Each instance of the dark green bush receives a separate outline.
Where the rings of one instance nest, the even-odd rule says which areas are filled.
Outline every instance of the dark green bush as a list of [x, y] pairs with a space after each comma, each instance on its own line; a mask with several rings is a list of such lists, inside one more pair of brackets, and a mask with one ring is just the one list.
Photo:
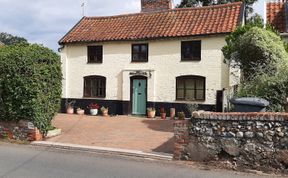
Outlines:
[[61, 97], [61, 83], [62, 78], [60, 57], [56, 53], [49, 49], [36, 44], [31, 45], [29, 44], [19, 44], [16, 45], [0, 47], [0, 120], [7, 121], [18, 121], [22, 119], [30, 121], [45, 134], [50, 126], [53, 118], [55, 114], [59, 109]]
[[253, 27], [240, 37], [237, 50], [238, 56], [242, 64], [244, 64], [245, 68], [243, 66], [242, 71], [246, 71], [247, 76], [245, 78], [240, 84], [240, 88], [238, 92], [238, 97], [260, 97], [265, 99], [270, 102], [268, 109], [269, 111], [280, 112], [284, 111], [284, 107], [286, 100], [288, 96], [288, 55], [284, 47], [284, 43], [278, 35], [270, 31], [256, 27]]

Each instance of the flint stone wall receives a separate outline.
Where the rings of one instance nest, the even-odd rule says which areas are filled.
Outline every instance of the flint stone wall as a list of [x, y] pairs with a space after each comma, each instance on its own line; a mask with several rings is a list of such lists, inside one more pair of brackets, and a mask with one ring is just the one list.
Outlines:
[[238, 166], [261, 170], [280, 170], [287, 171], [288, 167], [288, 113], [224, 113], [202, 112], [194, 112], [191, 120], [181, 121], [174, 122], [175, 142], [174, 159], [179, 160], [207, 161], [216, 160], [227, 160]]
[[21, 120], [22, 121], [16, 122], [0, 122], [0, 139], [7, 139], [25, 141], [35, 141], [42, 140], [42, 135], [38, 129], [30, 122]]

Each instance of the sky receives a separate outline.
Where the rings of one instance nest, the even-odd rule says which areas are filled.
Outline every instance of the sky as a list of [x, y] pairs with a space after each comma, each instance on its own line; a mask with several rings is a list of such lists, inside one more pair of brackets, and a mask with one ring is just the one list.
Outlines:
[[[121, 14], [140, 12], [140, 0], [0, 0], [0, 32], [5, 32], [26, 38], [30, 43], [38, 43], [57, 51], [58, 47], [58, 42], [82, 17], [82, 9], [81, 4], [85, 1], [85, 16], [107, 16]], [[178, 4], [181, 0], [174, 0], [174, 4]]]

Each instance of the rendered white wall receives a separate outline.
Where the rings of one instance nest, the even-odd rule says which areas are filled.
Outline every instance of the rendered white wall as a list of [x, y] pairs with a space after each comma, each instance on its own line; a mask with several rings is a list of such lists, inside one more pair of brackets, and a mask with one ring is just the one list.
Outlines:
[[[198, 75], [206, 77], [206, 100], [201, 104], [215, 104], [217, 90], [221, 90], [229, 86], [229, 69], [223, 62], [223, 57], [221, 49], [225, 44], [224, 36], [210, 37], [201, 38], [202, 44], [201, 61], [181, 62], [181, 39], [168, 40], [148, 41], [149, 45], [149, 62], [145, 63], [131, 63], [131, 46], [132, 42], [120, 42], [98, 43], [96, 45], [103, 45], [103, 53], [104, 55], [102, 64], [87, 64], [87, 45], [66, 45], [61, 55], [63, 63], [64, 80], [63, 93], [63, 97], [72, 98], [83, 98], [83, 77], [90, 75], [100, 75], [105, 76], [107, 81], [106, 90], [106, 100], [130, 100], [130, 84], [129, 71], [140, 70], [152, 70], [152, 76], [148, 81], [148, 101], [167, 102], [183, 102], [187, 103], [187, 101], [175, 101], [176, 97], [176, 77], [183, 75]], [[186, 40], [200, 40], [195, 38], [185, 39]]]

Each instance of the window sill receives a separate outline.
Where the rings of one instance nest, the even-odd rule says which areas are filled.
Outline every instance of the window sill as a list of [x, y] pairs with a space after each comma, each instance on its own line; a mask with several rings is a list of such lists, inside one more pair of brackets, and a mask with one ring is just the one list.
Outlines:
[[148, 60], [144, 61], [131, 61], [131, 63], [148, 63]]
[[103, 62], [87, 62], [87, 64], [103, 64]]
[[179, 102], [195, 102], [193, 103], [198, 102], [205, 102], [205, 99], [201, 100], [185, 100], [177, 99], [174, 101]]
[[86, 96], [82, 97], [84, 99], [105, 99], [107, 97], [84, 97]]
[[200, 62], [202, 60], [200, 59], [181, 59], [180, 63], [181, 62]]

